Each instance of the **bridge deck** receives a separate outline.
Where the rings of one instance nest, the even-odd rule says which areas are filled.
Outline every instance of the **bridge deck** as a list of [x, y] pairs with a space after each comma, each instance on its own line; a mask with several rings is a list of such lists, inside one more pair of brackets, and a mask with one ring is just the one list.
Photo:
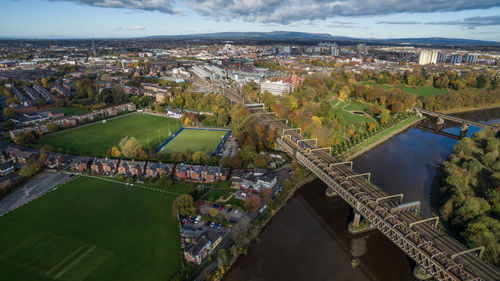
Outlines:
[[500, 130], [499, 126], [472, 121], [449, 115], [432, 111], [421, 109], [414, 108], [418, 111], [425, 115], [442, 118], [442, 119], [452, 121], [461, 124], [466, 124], [482, 128], [490, 128], [494, 130]]
[[[358, 173], [343, 165], [330, 166], [328, 165], [341, 162], [324, 150], [307, 151], [310, 149], [318, 148], [313, 141], [308, 141], [296, 131], [286, 130], [286, 137], [277, 140], [284, 149], [312, 171], [328, 185], [332, 188], [348, 203], [361, 214], [414, 260], [428, 270], [437, 280], [500, 280], [500, 269], [487, 264], [476, 256], [472, 254], [467, 254], [452, 260], [450, 255], [464, 250], [468, 248], [447, 234], [437, 228], [432, 227], [430, 223], [419, 224], [410, 228], [409, 223], [421, 220], [423, 218], [411, 213], [392, 214], [389, 210], [396, 206], [395, 202], [388, 200], [375, 203], [375, 199], [390, 195], [376, 185], [361, 177], [347, 178]], [[284, 130], [290, 129], [273, 115], [267, 114], [256, 114], [257, 118], [271, 126], [276, 131], [278, 136], [282, 136]], [[253, 113], [264, 113], [265, 109], [255, 108], [249, 108]], [[300, 140], [300, 145], [296, 144]]]

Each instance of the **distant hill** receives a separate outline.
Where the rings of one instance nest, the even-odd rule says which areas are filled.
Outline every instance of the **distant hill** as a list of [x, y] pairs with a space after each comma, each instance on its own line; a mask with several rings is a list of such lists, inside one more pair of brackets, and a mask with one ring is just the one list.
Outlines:
[[145, 39], [157, 39], [198, 40], [318, 40], [341, 41], [355, 41], [379, 44], [382, 43], [405, 44], [432, 45], [500, 45], [500, 42], [466, 39], [434, 37], [426, 38], [407, 38], [385, 39], [371, 39], [356, 38], [341, 36], [336, 36], [326, 33], [313, 33], [286, 31], [274, 31], [272, 32], [228, 32], [210, 33], [198, 34], [176, 35], [162, 35], [146, 37]]

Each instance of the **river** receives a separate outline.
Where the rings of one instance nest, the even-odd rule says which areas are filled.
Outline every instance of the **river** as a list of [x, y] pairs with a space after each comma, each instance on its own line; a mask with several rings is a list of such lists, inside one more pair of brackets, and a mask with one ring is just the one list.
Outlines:
[[[287, 205], [277, 214], [262, 232], [257, 241], [252, 242], [246, 256], [241, 256], [225, 277], [226, 281], [247, 280], [251, 281], [270, 280], [323, 280], [348, 281], [367, 280], [396, 281], [414, 280], [412, 270], [414, 264], [409, 258], [378, 231], [374, 231], [352, 237], [346, 228], [353, 215], [350, 207], [341, 198], [327, 199], [324, 194], [326, 186], [318, 179], [299, 189]], [[404, 202], [420, 201], [422, 205], [421, 215], [427, 217], [431, 215], [430, 200], [431, 186], [438, 167], [450, 154], [457, 140], [418, 128], [412, 127], [385, 142], [354, 160], [354, 168], [361, 172], [372, 172], [371, 179], [391, 194], [404, 193]], [[500, 122], [500, 108], [453, 114], [465, 119], [490, 123]], [[444, 131], [455, 134], [459, 133], [460, 127], [445, 124]], [[477, 132], [478, 128], [470, 127], [467, 136]], [[429, 119], [421, 123], [426, 126], [433, 126]]]

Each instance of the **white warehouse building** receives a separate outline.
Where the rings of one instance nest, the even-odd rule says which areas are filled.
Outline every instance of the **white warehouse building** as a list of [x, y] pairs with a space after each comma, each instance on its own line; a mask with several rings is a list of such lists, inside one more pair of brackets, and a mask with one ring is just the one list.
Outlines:
[[290, 93], [291, 89], [291, 84], [289, 83], [284, 83], [283, 81], [273, 82], [270, 81], [260, 82], [261, 89], [260, 92], [262, 93], [267, 91], [268, 92], [274, 95], [287, 95]]

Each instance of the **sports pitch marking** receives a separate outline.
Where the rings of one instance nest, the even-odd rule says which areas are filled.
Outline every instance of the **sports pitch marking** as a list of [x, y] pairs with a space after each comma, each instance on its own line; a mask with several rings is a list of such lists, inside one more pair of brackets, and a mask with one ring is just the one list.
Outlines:
[[183, 127], [172, 136], [163, 144], [156, 150], [156, 153], [160, 152], [163, 148], [182, 132], [185, 130], [192, 130], [213, 131], [225, 131], [226, 133], [223, 137], [214, 151], [212, 152], [211, 157], [215, 156], [229, 136], [231, 132], [231, 130], [227, 129], [204, 128]]

